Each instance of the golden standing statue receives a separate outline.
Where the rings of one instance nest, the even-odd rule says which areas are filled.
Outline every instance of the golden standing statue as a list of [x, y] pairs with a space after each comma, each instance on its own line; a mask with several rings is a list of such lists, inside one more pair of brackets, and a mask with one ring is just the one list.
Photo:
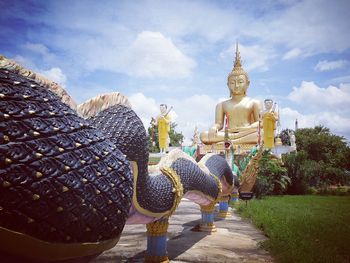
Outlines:
[[277, 104], [274, 104], [272, 99], [265, 99], [264, 102], [265, 109], [262, 113], [262, 117], [263, 129], [264, 133], [263, 134], [264, 147], [270, 149], [274, 147], [274, 140], [276, 127], [276, 123], [278, 120], [278, 113], [275, 108]]
[[156, 124], [158, 125], [158, 137], [160, 152], [162, 153], [166, 153], [169, 143], [169, 139], [170, 123], [171, 121], [167, 111], [167, 105], [165, 104], [161, 104], [160, 107], [161, 114], [158, 116], [156, 120]]
[[217, 104], [216, 109], [215, 124], [211, 127], [209, 131], [203, 132], [200, 134], [200, 138], [203, 143], [209, 145], [225, 141], [225, 132], [223, 131], [225, 115], [228, 121], [228, 127], [227, 134], [229, 139], [234, 145], [245, 144], [256, 144], [258, 139], [258, 134], [257, 130], [259, 123], [259, 114], [261, 110], [261, 102], [255, 99], [249, 98], [246, 94], [250, 82], [247, 74], [242, 67], [240, 55], [238, 48], [238, 44], [236, 44], [236, 54], [233, 71], [229, 75], [227, 84], [230, 91], [230, 99]]

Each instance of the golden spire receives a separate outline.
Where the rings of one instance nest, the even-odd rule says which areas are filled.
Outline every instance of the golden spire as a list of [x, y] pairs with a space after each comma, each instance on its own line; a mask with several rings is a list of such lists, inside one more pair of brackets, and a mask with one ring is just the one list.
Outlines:
[[229, 79], [232, 76], [245, 75], [248, 81], [249, 81], [249, 79], [248, 75], [245, 71], [242, 66], [240, 53], [238, 47], [238, 42], [236, 42], [236, 48], [235, 57], [234, 66], [231, 72], [228, 77]]
[[242, 67], [240, 53], [238, 49], [238, 40], [236, 43], [236, 51], [235, 55], [234, 68], [241, 67]]

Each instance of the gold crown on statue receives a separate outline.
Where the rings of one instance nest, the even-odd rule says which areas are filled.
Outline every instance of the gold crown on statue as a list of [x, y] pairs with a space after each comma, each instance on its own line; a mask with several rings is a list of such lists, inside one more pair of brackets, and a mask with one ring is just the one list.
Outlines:
[[243, 68], [242, 66], [240, 53], [238, 49], [238, 42], [236, 42], [236, 50], [235, 57], [234, 66], [231, 72], [228, 76], [228, 80], [231, 76], [234, 76], [245, 75], [248, 82], [249, 82], [249, 78], [247, 73], [246, 72]]

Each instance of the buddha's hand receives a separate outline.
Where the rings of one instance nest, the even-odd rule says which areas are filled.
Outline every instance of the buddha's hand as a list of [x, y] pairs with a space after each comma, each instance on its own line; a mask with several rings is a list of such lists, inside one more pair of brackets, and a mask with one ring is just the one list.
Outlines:
[[215, 138], [217, 134], [218, 130], [216, 126], [214, 126], [210, 128], [208, 132], [208, 138], [211, 139]]
[[256, 130], [258, 125], [258, 121], [255, 126], [255, 124], [248, 125], [246, 126], [238, 127], [231, 130], [233, 130], [232, 132], [248, 131], [252, 130]]

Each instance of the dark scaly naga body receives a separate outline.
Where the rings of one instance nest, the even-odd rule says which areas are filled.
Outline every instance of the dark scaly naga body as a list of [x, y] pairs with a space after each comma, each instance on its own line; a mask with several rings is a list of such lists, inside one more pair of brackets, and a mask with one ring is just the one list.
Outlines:
[[125, 224], [141, 223], [146, 224], [171, 215], [184, 196], [201, 205], [214, 204], [221, 196], [230, 194], [233, 187], [232, 173], [227, 163], [221, 156], [209, 155], [202, 159], [199, 163], [179, 150], [174, 150], [162, 159], [159, 165], [148, 170], [148, 152], [146, 131], [139, 118], [124, 99], [122, 104], [109, 101], [110, 96], [104, 96], [105, 101], [101, 103], [87, 121], [77, 115], [76, 111], [61, 101], [60, 97], [49, 90], [47, 86], [30, 78], [24, 77], [16, 68], [9, 70], [0, 68], [0, 253], [13, 254], [23, 258], [56, 261], [94, 255], [114, 246], [117, 242]]
[[[96, 97], [93, 103], [89, 102], [78, 106], [78, 111], [81, 107], [90, 117], [88, 120], [90, 124], [99, 129], [125, 154], [128, 160], [134, 163], [134, 191], [133, 200], [128, 219], [127, 224], [141, 223], [146, 224], [164, 217], [169, 217], [176, 208], [182, 197], [186, 197], [200, 205], [208, 205], [218, 201], [220, 197], [230, 194], [234, 186], [240, 186], [236, 177], [234, 185], [232, 171], [224, 158], [215, 154], [208, 154], [198, 163], [191, 157], [180, 150], [173, 150], [163, 158], [158, 165], [149, 169], [147, 165], [149, 156], [148, 147], [148, 138], [144, 127], [141, 120], [129, 106], [121, 105], [112, 106], [102, 111], [91, 117], [88, 108], [92, 108], [96, 110], [95, 104], [102, 105]], [[107, 95], [103, 95], [105, 100]]]
[[131, 203], [133, 184], [130, 164], [123, 155], [110, 140], [106, 139], [100, 131], [90, 126], [52, 92], [31, 79], [25, 78], [12, 71], [0, 69], [0, 251], [24, 257], [30, 257], [40, 260], [59, 260], [87, 256], [100, 253], [116, 244], [126, 221]]

